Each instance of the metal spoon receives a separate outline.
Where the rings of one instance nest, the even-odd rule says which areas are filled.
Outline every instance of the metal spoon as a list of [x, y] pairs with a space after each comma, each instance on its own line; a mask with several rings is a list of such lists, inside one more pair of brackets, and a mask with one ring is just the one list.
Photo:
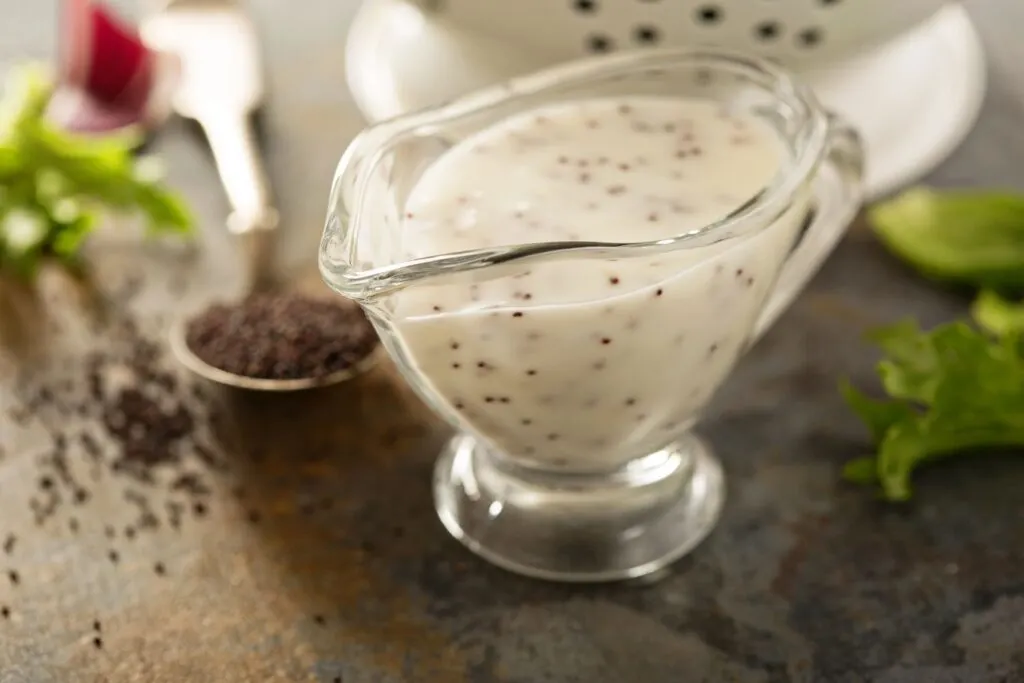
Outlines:
[[[235, 0], [165, 0], [160, 11], [141, 22], [141, 37], [151, 48], [176, 55], [181, 62], [181, 80], [171, 102], [177, 114], [195, 120], [204, 130], [231, 207], [226, 226], [245, 250], [247, 287], [250, 292], [275, 290], [278, 284], [273, 280], [272, 257], [279, 217], [272, 201], [270, 187], [252, 125], [252, 116], [263, 100], [264, 91], [257, 35], [251, 20]], [[183, 318], [173, 323], [170, 335], [171, 349], [177, 359], [191, 371], [214, 382], [240, 388], [267, 391], [293, 391], [335, 384], [365, 371], [381, 358], [380, 347], [356, 365], [323, 377], [281, 380], [245, 377], [213, 367], [194, 354], [187, 344], [187, 320]]]
[[241, 389], [274, 392], [291, 392], [335, 385], [365, 372], [375, 366], [385, 355], [380, 344], [364, 358], [348, 368], [319, 377], [291, 379], [277, 379], [253, 378], [228, 372], [210, 365], [194, 354], [187, 344], [187, 321], [180, 319], [171, 328], [170, 343], [173, 354], [184, 366], [199, 376], [216, 383]]

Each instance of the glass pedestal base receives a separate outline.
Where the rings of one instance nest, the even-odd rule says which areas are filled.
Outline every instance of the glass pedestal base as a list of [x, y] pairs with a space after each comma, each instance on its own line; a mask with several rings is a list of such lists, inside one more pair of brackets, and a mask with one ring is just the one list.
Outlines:
[[726, 489], [720, 464], [701, 440], [691, 434], [658, 452], [633, 461], [617, 472], [600, 475], [580, 475], [518, 468], [490, 452], [471, 436], [459, 433], [448, 444], [436, 464], [434, 479], [435, 507], [447, 530], [476, 554], [505, 569], [531, 577], [564, 582], [597, 582], [635, 578], [656, 572], [688, 553], [711, 532], [720, 514]]

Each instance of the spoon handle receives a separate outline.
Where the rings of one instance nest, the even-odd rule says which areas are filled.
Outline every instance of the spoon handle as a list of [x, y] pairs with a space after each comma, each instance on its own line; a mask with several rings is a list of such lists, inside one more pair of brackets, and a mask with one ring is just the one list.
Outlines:
[[246, 112], [238, 113], [215, 111], [196, 117], [206, 135], [231, 208], [227, 223], [230, 232], [241, 237], [246, 245], [251, 288], [258, 288], [263, 281], [270, 277], [271, 242], [279, 221], [277, 212], [273, 205], [269, 184], [250, 117]]
[[277, 213], [272, 204], [268, 180], [249, 116], [244, 113], [237, 114], [217, 112], [201, 116], [198, 120], [206, 135], [232, 210], [228, 220], [228, 228], [232, 233], [240, 234], [255, 230], [273, 230], [277, 224]]

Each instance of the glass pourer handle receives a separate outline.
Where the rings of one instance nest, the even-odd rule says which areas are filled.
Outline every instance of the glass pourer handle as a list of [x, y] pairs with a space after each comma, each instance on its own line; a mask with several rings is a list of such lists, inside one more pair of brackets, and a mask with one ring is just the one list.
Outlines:
[[864, 162], [864, 146], [858, 133], [849, 125], [834, 115], [830, 115], [829, 147], [826, 158], [818, 172], [817, 182], [823, 183], [824, 190], [816, 193], [813, 206], [815, 212], [811, 222], [785, 264], [773, 291], [754, 329], [752, 342], [763, 335], [803, 289], [832, 251], [860, 210], [863, 197], [862, 185]]

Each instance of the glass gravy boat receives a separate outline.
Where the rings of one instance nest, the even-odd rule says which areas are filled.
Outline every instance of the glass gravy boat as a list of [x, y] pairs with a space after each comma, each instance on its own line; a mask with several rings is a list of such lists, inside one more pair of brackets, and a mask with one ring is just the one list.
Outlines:
[[[717, 459], [691, 429], [740, 356], [800, 291], [838, 241], [859, 208], [862, 149], [856, 135], [825, 113], [807, 89], [767, 62], [719, 51], [671, 49], [626, 53], [566, 64], [475, 93], [452, 103], [371, 126], [352, 142], [337, 168], [320, 255], [320, 270], [331, 289], [362, 304], [401, 372], [422, 398], [457, 430], [434, 470], [436, 510], [447, 529], [476, 553], [509, 570], [555, 581], [601, 581], [636, 577], [656, 571], [690, 551], [715, 526], [724, 498], [723, 474]], [[586, 99], [665, 95], [713, 101], [724, 110], [756, 118], [777, 135], [787, 159], [773, 179], [729, 214], [664, 239], [633, 242], [590, 242], [574, 239], [505, 244], [426, 255], [410, 253], [409, 195], [426, 170], [455, 145], [511, 117], [551, 104]], [[650, 265], [662, 268], [663, 280], [611, 287], [604, 295], [578, 294], [570, 284], [593, 274], [637, 271]], [[523, 288], [538, 277], [568, 284], [562, 297], [535, 302]]]

